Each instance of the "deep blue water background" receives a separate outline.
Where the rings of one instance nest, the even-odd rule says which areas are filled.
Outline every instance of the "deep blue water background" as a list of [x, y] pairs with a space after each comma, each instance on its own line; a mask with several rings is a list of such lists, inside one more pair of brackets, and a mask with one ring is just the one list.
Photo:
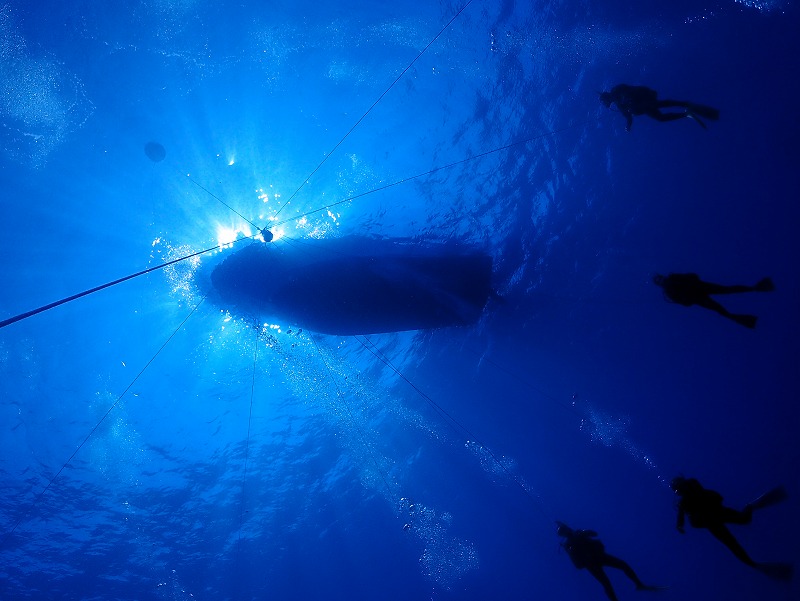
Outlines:
[[[473, 0], [281, 212], [276, 245], [350, 234], [458, 239], [491, 252], [502, 303], [491, 303], [475, 327], [342, 339], [298, 331], [294, 323], [257, 335], [245, 320], [200, 300], [189, 263], [158, 271], [0, 330], [0, 597], [7, 599], [604, 599], [600, 586], [559, 552], [553, 519], [600, 532], [608, 551], [629, 561], [645, 581], [671, 586], [658, 599], [797, 599], [797, 584], [776, 583], [742, 565], [704, 531], [675, 532], [671, 477], [694, 475], [738, 507], [780, 482], [791, 492], [789, 501], [759, 513], [735, 534], [756, 560], [798, 562], [800, 535], [798, 241], [800, 14], [790, 1], [673, 2], [657, 7], [619, 2], [496, 2]], [[462, 5], [446, 3], [229, 2], [140, 0], [123, 2], [8, 2], [0, 6], [0, 227], [3, 245], [0, 320], [181, 255], [217, 245], [220, 228], [254, 232], [215, 196], [255, 223], [265, 223]], [[758, 329], [749, 331], [704, 310], [667, 305], [650, 280], [654, 273], [692, 271], [721, 283], [749, 283], [772, 275], [777, 291], [724, 299], [731, 310], [759, 314]], [[620, 82], [650, 85], [663, 94], [720, 107], [722, 117], [705, 131], [688, 120], [663, 125], [640, 117], [626, 134], [622, 118], [598, 104], [596, 92]], [[533, 141], [315, 213], [299, 223], [293, 216], [530, 137]], [[620, 600], [646, 596], [611, 570]], [[142, 152], [150, 139], [164, 144], [168, 158], [154, 164]], [[416, 389], [369, 351], [374, 346]]]

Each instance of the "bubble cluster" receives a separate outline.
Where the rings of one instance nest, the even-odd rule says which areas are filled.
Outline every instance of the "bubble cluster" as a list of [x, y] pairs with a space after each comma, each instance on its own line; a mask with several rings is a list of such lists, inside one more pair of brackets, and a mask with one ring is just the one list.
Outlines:
[[757, 10], [761, 12], [770, 12], [783, 10], [789, 3], [785, 0], [734, 0], [736, 4], [740, 4], [749, 8]]
[[424, 576], [448, 591], [465, 573], [479, 568], [479, 560], [474, 544], [468, 541], [450, 536], [447, 532], [452, 522], [452, 515], [447, 512], [439, 512], [409, 498], [402, 498], [400, 504], [401, 511], [405, 516], [406, 522], [403, 529], [416, 537], [425, 545], [419, 561]]
[[82, 82], [56, 61], [46, 56], [37, 56], [30, 52], [26, 43], [14, 25], [9, 6], [0, 7], [0, 145], [0, 150], [6, 157], [34, 168], [42, 166], [50, 155], [73, 132], [82, 126], [94, 111], [94, 106], [85, 94]]
[[651, 469], [656, 468], [656, 464], [646, 452], [630, 439], [628, 432], [631, 422], [630, 417], [626, 415], [614, 416], [587, 403], [584, 408], [584, 416], [581, 421], [580, 429], [589, 435], [592, 442], [601, 444], [607, 447], [615, 447], [620, 448], [638, 462]]

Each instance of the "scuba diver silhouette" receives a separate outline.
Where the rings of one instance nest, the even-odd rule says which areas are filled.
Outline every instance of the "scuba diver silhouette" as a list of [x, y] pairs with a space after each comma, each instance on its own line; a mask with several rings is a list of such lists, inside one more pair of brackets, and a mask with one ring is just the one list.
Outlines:
[[605, 552], [604, 544], [597, 537], [597, 533], [591, 530], [574, 530], [562, 522], [557, 521], [557, 534], [565, 539], [560, 544], [566, 551], [576, 568], [581, 569], [587, 569], [591, 575], [601, 583], [608, 598], [612, 601], [618, 601], [615, 592], [609, 579], [603, 568], [610, 567], [622, 570], [628, 578], [634, 582], [637, 590], [661, 590], [666, 587], [647, 586], [641, 581], [631, 567], [624, 561]]
[[683, 535], [685, 518], [688, 514], [690, 524], [696, 528], [705, 528], [729, 549], [742, 562], [776, 579], [791, 579], [793, 572], [793, 565], [785, 563], [758, 563], [751, 558], [725, 525], [729, 523], [743, 525], [751, 523], [753, 511], [779, 503], [787, 497], [784, 487], [777, 487], [767, 492], [748, 504], [740, 511], [723, 506], [723, 498], [720, 493], [703, 487], [697, 479], [678, 476], [672, 480], [670, 487], [680, 498], [676, 505], [678, 513], [676, 527]]
[[653, 282], [662, 288], [664, 296], [668, 301], [685, 306], [697, 305], [714, 311], [721, 315], [749, 328], [756, 328], [757, 316], [744, 314], [732, 314], [719, 303], [709, 297], [710, 295], [739, 293], [746, 292], [766, 292], [774, 290], [774, 284], [770, 278], [763, 278], [755, 286], [736, 285], [728, 286], [702, 281], [697, 274], [693, 273], [676, 274], [672, 273], [666, 276], [657, 273], [653, 278]]
[[[608, 108], [615, 104], [620, 113], [626, 118], [626, 132], [631, 130], [634, 115], [645, 115], [662, 122], [686, 118], [690, 118], [694, 120], [706, 130], [706, 124], [699, 117], [716, 121], [719, 117], [719, 111], [714, 108], [685, 101], [667, 100], [659, 100], [655, 90], [642, 86], [632, 86], [625, 84], [615, 85], [609, 92], [601, 92], [599, 96], [602, 103]], [[678, 112], [661, 112], [661, 108], [679, 107], [685, 110]]]

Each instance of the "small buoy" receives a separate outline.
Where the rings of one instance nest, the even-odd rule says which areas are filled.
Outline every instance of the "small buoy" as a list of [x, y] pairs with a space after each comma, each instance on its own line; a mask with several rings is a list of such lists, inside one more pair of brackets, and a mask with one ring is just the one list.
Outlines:
[[273, 235], [267, 228], [264, 228], [260, 230], [261, 235], [265, 243], [271, 242], [272, 241], [274, 236]]
[[166, 151], [164, 147], [159, 143], [151, 141], [145, 144], [144, 151], [147, 156], [151, 161], [155, 162], [159, 162], [163, 160], [166, 156]]

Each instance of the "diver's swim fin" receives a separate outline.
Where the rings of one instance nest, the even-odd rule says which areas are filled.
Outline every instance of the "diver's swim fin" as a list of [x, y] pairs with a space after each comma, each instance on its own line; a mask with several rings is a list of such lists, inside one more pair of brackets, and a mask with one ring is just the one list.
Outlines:
[[695, 114], [690, 110], [687, 110], [685, 114], [686, 117], [691, 119], [698, 123], [703, 129], [707, 129], [707, 127], [703, 121]]
[[734, 314], [729, 316], [737, 323], [753, 330], [756, 326], [757, 316], [752, 315], [738, 314]]
[[747, 505], [750, 509], [761, 509], [784, 501], [788, 496], [786, 489], [782, 486], [778, 486], [768, 491]]
[[688, 111], [694, 115], [697, 116], [712, 120], [719, 120], [719, 110], [715, 108], [702, 105], [695, 104], [689, 103], [687, 106]]
[[659, 585], [643, 585], [641, 586], [637, 586], [635, 590], [642, 591], [646, 591], [655, 592], [667, 590], [670, 587]]
[[789, 563], [759, 563], [756, 567], [756, 569], [771, 578], [778, 580], [790, 580], [793, 576], [793, 565]]
[[775, 287], [773, 282], [770, 277], [766, 277], [759, 281], [754, 287], [755, 291], [765, 292], [770, 291], [774, 291]]

